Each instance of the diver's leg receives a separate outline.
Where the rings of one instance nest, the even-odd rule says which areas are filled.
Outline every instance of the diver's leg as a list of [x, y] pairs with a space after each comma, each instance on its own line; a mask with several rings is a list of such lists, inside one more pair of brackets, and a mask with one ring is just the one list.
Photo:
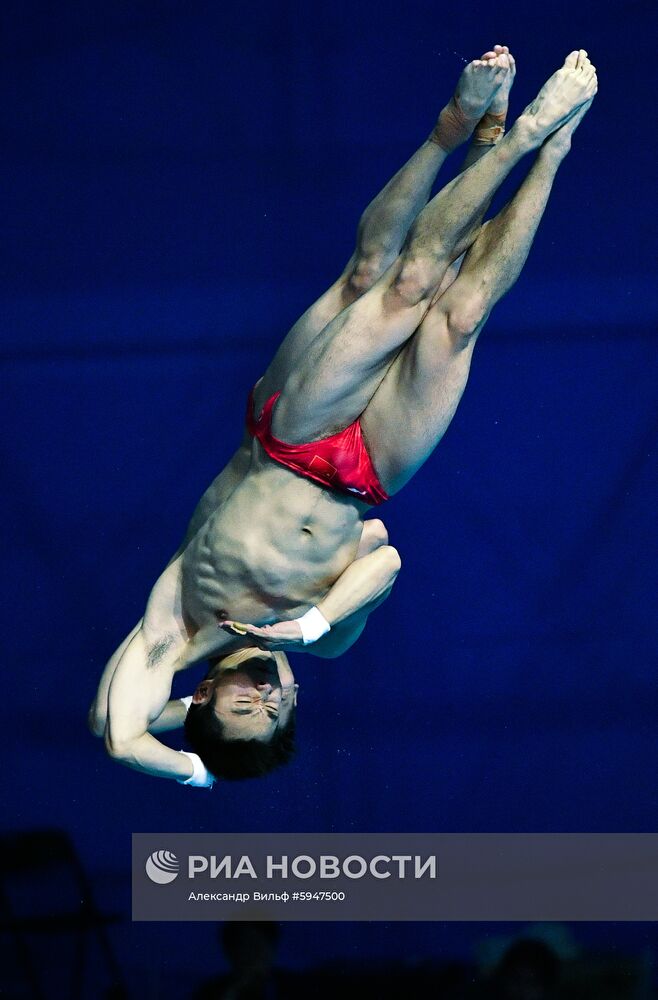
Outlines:
[[516, 163], [576, 113], [595, 91], [595, 71], [579, 66], [580, 53], [574, 52], [544, 86], [538, 95], [496, 147], [442, 190], [418, 216], [402, 253], [376, 285], [336, 317], [308, 349], [303, 360], [289, 376], [274, 412], [273, 429], [275, 436], [290, 442], [309, 441], [347, 426], [366, 409], [396, 354], [418, 327], [428, 311], [448, 267], [477, 238], [483, 207]]
[[[508, 94], [514, 72], [506, 47], [496, 46], [484, 58], [472, 61], [462, 72], [454, 96], [442, 112], [432, 133], [366, 208], [358, 224], [355, 250], [339, 278], [303, 315], [292, 328], [279, 348], [258, 389], [256, 400], [257, 408], [270, 395], [282, 387], [289, 374], [304, 357], [309, 345], [335, 317], [374, 285], [397, 257], [411, 225], [426, 203], [439, 170], [451, 150], [467, 140], [473, 131], [483, 124], [492, 103], [504, 89]], [[486, 146], [481, 145], [482, 139], [475, 138], [465, 166], [481, 155]], [[456, 121], [454, 107], [457, 100], [463, 117]]]
[[[516, 61], [507, 46], [496, 45], [480, 58], [484, 61], [496, 58], [498, 63], [509, 70], [501, 85], [484, 115], [476, 127], [468, 147], [465, 159], [461, 168], [462, 172], [482, 158], [490, 148], [498, 143], [505, 131], [509, 102], [509, 96], [516, 74]], [[445, 292], [455, 279], [460, 270], [464, 255], [460, 255], [449, 267], [441, 283], [438, 294]], [[488, 206], [486, 203], [483, 207], [482, 218], [486, 212]]]
[[496, 145], [504, 132], [507, 118], [510, 92], [516, 75], [516, 61], [507, 46], [496, 45], [493, 50], [488, 51], [480, 58], [484, 61], [488, 61], [495, 57], [498, 65], [508, 70], [503, 80], [501, 86], [494, 95], [485, 113], [476, 126], [463, 163], [461, 167], [462, 171], [479, 161], [491, 146]]
[[398, 356], [362, 417], [361, 423], [375, 467], [385, 489], [391, 494], [402, 488], [429, 456], [447, 429], [466, 385], [472, 354], [477, 337], [496, 302], [509, 290], [520, 274], [545, 209], [557, 170], [569, 148], [573, 132], [589, 107], [590, 101], [542, 147], [532, 168], [516, 195], [496, 217], [485, 225], [467, 254], [461, 272], [449, 290], [435, 302], [416, 333]]

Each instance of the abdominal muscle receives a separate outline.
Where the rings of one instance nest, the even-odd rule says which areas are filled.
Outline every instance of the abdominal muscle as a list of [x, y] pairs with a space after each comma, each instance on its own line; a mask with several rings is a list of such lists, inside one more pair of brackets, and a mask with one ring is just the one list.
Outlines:
[[296, 617], [323, 597], [338, 577], [355, 558], [363, 527], [362, 514], [366, 508], [362, 503], [317, 485], [269, 459], [256, 441], [250, 468], [237, 488], [212, 514], [187, 547], [182, 560], [182, 612], [194, 631], [226, 617], [259, 625]]

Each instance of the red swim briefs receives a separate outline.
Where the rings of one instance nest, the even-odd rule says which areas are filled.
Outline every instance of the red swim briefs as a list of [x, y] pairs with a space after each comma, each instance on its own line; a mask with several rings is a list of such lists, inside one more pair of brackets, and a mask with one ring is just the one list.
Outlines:
[[246, 422], [247, 428], [252, 437], [257, 437], [263, 448], [272, 459], [303, 476], [331, 489], [354, 496], [372, 505], [377, 505], [389, 499], [380, 482], [366, 448], [358, 418], [342, 431], [318, 441], [305, 444], [289, 444], [274, 437], [271, 431], [273, 408], [281, 392], [274, 393], [265, 403], [260, 417], [256, 419], [254, 413], [253, 388], [247, 406]]

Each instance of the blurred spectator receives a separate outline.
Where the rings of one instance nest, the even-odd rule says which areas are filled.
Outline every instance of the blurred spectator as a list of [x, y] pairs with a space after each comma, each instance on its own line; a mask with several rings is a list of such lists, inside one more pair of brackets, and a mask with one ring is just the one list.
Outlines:
[[543, 1000], [551, 1000], [555, 997], [560, 975], [560, 961], [556, 953], [543, 941], [526, 938], [518, 940], [509, 946], [488, 980], [477, 989], [475, 995], [483, 1000]]
[[205, 982], [194, 994], [193, 1000], [288, 1000], [302, 993], [297, 987], [295, 974], [276, 968], [276, 956], [280, 933], [279, 925], [271, 921], [235, 922], [219, 924], [219, 938], [231, 971], [227, 975], [217, 976]]

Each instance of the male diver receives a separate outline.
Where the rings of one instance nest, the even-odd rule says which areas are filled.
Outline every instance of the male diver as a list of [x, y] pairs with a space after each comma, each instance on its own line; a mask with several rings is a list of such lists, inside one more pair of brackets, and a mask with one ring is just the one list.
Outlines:
[[[207, 788], [215, 778], [257, 777], [289, 759], [292, 752], [297, 687], [284, 651], [301, 649], [319, 656], [337, 656], [355, 642], [372, 610], [388, 596], [401, 564], [380, 520], [364, 520], [365, 514], [401, 489], [433, 451], [449, 425], [465, 387], [475, 343], [493, 307], [519, 277], [548, 200], [554, 177], [597, 90], [596, 71], [584, 50], [571, 52], [506, 134], [503, 126], [516, 65], [506, 46], [496, 46], [465, 68], [430, 137], [367, 208], [359, 224], [356, 250], [338, 280], [295, 324], [250, 396], [242, 445], [200, 500], [182, 544], [153, 587], [143, 617], [108, 661], [90, 712], [90, 725], [113, 759], [149, 774]], [[492, 220], [482, 223], [490, 200], [512, 168], [532, 151], [536, 158], [515, 196]], [[173, 674], [203, 659], [210, 660], [210, 670], [189, 699], [170, 700]], [[472, 137], [463, 171], [428, 203], [433, 180], [448, 154]], [[183, 725], [193, 752], [177, 751], [157, 741], [156, 733]]]

